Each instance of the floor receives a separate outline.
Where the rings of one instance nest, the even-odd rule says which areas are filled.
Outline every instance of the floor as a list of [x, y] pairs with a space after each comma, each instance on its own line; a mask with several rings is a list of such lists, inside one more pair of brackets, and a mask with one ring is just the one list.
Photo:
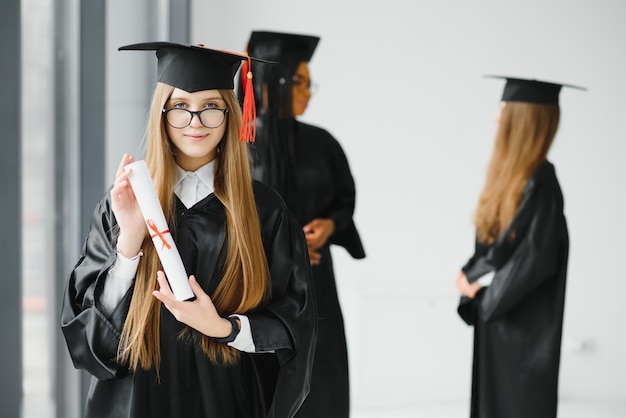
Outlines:
[[[467, 404], [442, 404], [440, 405], [417, 405], [410, 407], [394, 409], [353, 411], [352, 418], [414, 418], [418, 417], [429, 418], [464, 418], [469, 416]], [[600, 404], [576, 402], [562, 401], [559, 407], [558, 418], [622, 418], [626, 417], [626, 404]]]

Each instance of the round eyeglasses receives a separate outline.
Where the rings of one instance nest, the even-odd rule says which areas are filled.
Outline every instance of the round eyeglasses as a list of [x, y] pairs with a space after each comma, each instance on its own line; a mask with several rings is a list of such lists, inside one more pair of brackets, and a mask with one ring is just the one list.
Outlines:
[[169, 125], [174, 128], [179, 129], [185, 128], [191, 124], [195, 114], [197, 116], [203, 126], [207, 128], [216, 128], [220, 126], [224, 123], [228, 109], [211, 108], [198, 111], [192, 111], [180, 108], [162, 109], [166, 120]]

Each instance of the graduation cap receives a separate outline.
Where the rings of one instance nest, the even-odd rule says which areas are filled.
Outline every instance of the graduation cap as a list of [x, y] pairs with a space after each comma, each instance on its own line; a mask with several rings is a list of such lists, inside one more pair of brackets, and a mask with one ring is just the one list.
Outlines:
[[[250, 60], [269, 62], [250, 57], [246, 55], [227, 51], [207, 48], [202, 45], [186, 45], [168, 42], [147, 42], [123, 46], [117, 49], [121, 51], [155, 51], [158, 60], [157, 69], [157, 80], [164, 83], [191, 93], [204, 90], [221, 89], [234, 89], [234, 77], [244, 60], [250, 69]], [[246, 74], [247, 79], [243, 107], [243, 122], [240, 140], [247, 142], [253, 141], [256, 134], [256, 111], [254, 103], [252, 84], [252, 73], [247, 69]]]
[[298, 34], [261, 31], [253, 31], [248, 42], [247, 50], [250, 55], [269, 60], [280, 61], [286, 58], [293, 60], [309, 62], [316, 48], [320, 38], [316, 36]]
[[583, 87], [567, 84], [549, 82], [532, 79], [524, 79], [501, 76], [487, 75], [488, 78], [497, 78], [506, 80], [506, 84], [503, 92], [502, 101], [529, 102], [527, 103], [559, 105], [559, 94], [562, 87], [568, 87], [586, 91], [587, 89]]

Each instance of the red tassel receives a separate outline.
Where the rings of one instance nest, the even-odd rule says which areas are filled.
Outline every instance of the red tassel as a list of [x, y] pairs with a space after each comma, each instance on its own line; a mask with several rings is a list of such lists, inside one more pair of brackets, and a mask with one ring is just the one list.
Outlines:
[[252, 81], [252, 75], [250, 63], [250, 59], [249, 57], [247, 63], [244, 63], [242, 70], [242, 79], [245, 75], [242, 124], [240, 135], [240, 141], [245, 142], [254, 142], [256, 135], [256, 111], [253, 86]]
[[250, 71], [250, 67], [247, 60], [242, 63], [241, 67], [240, 76], [240, 85], [243, 86], [244, 90], [244, 95], [245, 97], [245, 92], [247, 77], [248, 72]]

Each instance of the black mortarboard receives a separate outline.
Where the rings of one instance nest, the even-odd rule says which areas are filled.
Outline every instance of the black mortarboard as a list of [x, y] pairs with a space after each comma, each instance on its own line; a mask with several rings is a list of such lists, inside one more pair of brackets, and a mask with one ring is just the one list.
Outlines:
[[234, 89], [234, 77], [243, 60], [248, 60], [247, 56], [224, 51], [206, 48], [200, 45], [185, 45], [167, 42], [147, 42], [123, 46], [117, 50], [142, 50], [147, 51], [154, 50], [158, 59], [157, 76], [158, 81], [181, 89], [190, 92], [215, 89]]
[[501, 76], [484, 76], [491, 78], [498, 78], [507, 80], [503, 92], [502, 101], [525, 102], [539, 104], [547, 104], [558, 105], [559, 101], [559, 94], [562, 87], [568, 87], [583, 90], [587, 88], [566, 84], [562, 84], [542, 81], [531, 79], [524, 79]]
[[[234, 89], [234, 77], [243, 61], [247, 62], [246, 76], [250, 83], [252, 78], [249, 65], [250, 60], [269, 62], [233, 52], [207, 48], [202, 45], [186, 45], [160, 41], [133, 44], [120, 47], [120, 51], [129, 50], [150, 51], [154, 50], [158, 59], [157, 70], [157, 80], [164, 83], [191, 93], [204, 90], [221, 89]], [[256, 133], [256, 112], [254, 105], [253, 88], [246, 86], [243, 107], [243, 121], [241, 137], [242, 141], [253, 141]]]
[[306, 35], [263, 31], [253, 31], [248, 43], [247, 50], [250, 55], [268, 60], [279, 61], [286, 58], [293, 60], [309, 62], [315, 50], [320, 39], [319, 37]]

